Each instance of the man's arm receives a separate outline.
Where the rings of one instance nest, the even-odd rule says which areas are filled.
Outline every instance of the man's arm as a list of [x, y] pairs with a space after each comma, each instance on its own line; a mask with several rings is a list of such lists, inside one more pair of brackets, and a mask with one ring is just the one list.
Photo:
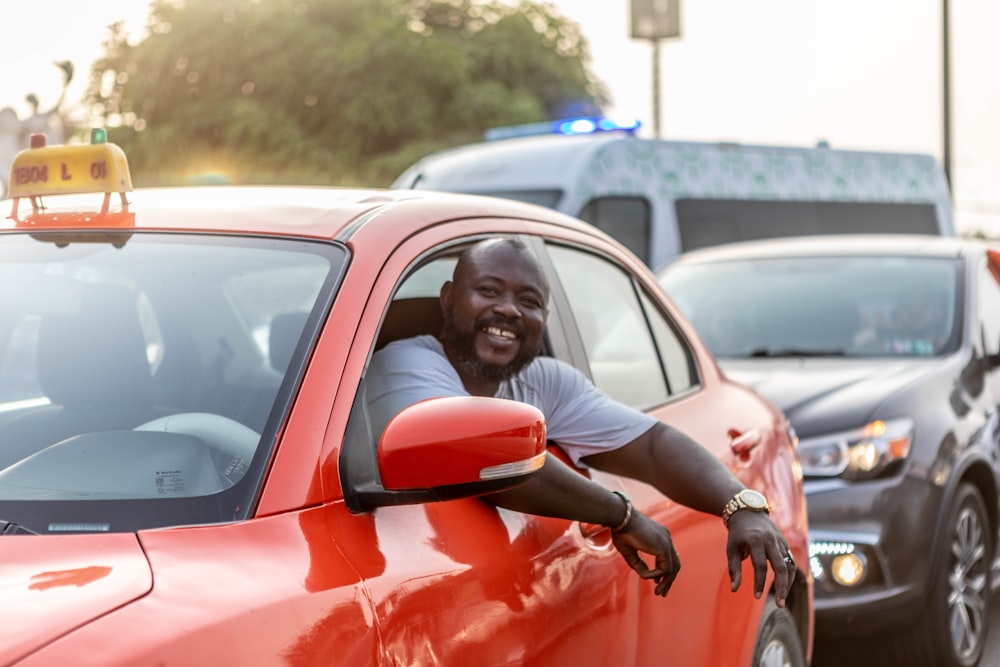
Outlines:
[[[621, 497], [573, 470], [550, 454], [541, 470], [528, 481], [512, 489], [483, 497], [495, 505], [519, 512], [567, 519], [617, 528], [627, 518], [626, 502]], [[668, 529], [632, 508], [626, 527], [612, 530], [613, 543], [628, 563], [642, 578], [656, 581], [655, 594], [665, 597], [681, 566]], [[642, 552], [654, 558], [655, 568], [651, 570], [641, 557]]]
[[[684, 433], [659, 421], [644, 434], [619, 449], [586, 456], [583, 460], [586, 464], [604, 471], [633, 478], [651, 485], [678, 503], [699, 511], [720, 516], [726, 503], [745, 486], [710, 452]], [[795, 564], [789, 559], [790, 551], [783, 535], [767, 514], [738, 510], [730, 518], [727, 551], [732, 590], [738, 590], [742, 577], [741, 561], [750, 556], [754, 569], [754, 594], [758, 598], [762, 595], [769, 561], [775, 573], [775, 601], [778, 606], [783, 606], [795, 573]]]

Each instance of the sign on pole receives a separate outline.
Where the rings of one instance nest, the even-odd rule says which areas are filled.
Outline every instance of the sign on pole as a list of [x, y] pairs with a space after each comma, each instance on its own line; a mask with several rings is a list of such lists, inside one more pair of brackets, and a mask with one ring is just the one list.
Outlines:
[[637, 39], [648, 39], [655, 40], [680, 36], [680, 13], [679, 8], [680, 0], [631, 0], [631, 37]]

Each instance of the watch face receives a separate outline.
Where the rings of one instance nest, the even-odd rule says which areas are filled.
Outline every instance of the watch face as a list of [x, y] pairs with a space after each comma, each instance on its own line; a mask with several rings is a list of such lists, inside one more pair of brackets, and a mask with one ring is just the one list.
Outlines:
[[765, 497], [757, 491], [749, 490], [744, 490], [741, 495], [742, 500], [746, 503], [748, 507], [755, 509], [761, 509], [767, 507], [767, 503]]

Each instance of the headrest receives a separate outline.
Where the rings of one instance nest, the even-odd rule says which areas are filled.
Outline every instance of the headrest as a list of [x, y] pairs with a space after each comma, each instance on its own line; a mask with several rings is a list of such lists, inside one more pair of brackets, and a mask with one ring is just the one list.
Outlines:
[[146, 343], [140, 323], [135, 298], [127, 287], [115, 285], [86, 285], [79, 312], [43, 315], [40, 325], [38, 343], [38, 378], [44, 394], [55, 404], [74, 407], [99, 408], [125, 408], [152, 404], [152, 379], [146, 352]]
[[390, 305], [380, 330], [376, 345], [376, 350], [393, 341], [424, 334], [439, 335], [442, 330], [444, 321], [439, 298], [435, 297], [419, 297], [394, 300]]

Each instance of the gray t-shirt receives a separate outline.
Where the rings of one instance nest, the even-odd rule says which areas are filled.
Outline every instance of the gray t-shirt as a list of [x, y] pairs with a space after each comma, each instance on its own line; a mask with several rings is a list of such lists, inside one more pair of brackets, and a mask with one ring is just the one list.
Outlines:
[[[573, 462], [579, 465], [582, 457], [619, 448], [646, 432], [655, 424], [655, 418], [616, 401], [596, 388], [585, 375], [570, 365], [550, 357], [538, 357], [513, 378], [502, 383], [495, 397], [525, 402], [538, 408], [544, 414], [548, 439], [557, 442]], [[394, 415], [407, 406], [428, 398], [469, 395], [456, 371], [447, 358], [440, 342], [434, 336], [424, 335], [391, 343], [374, 354], [366, 379], [368, 405], [373, 431], [380, 434]]]

